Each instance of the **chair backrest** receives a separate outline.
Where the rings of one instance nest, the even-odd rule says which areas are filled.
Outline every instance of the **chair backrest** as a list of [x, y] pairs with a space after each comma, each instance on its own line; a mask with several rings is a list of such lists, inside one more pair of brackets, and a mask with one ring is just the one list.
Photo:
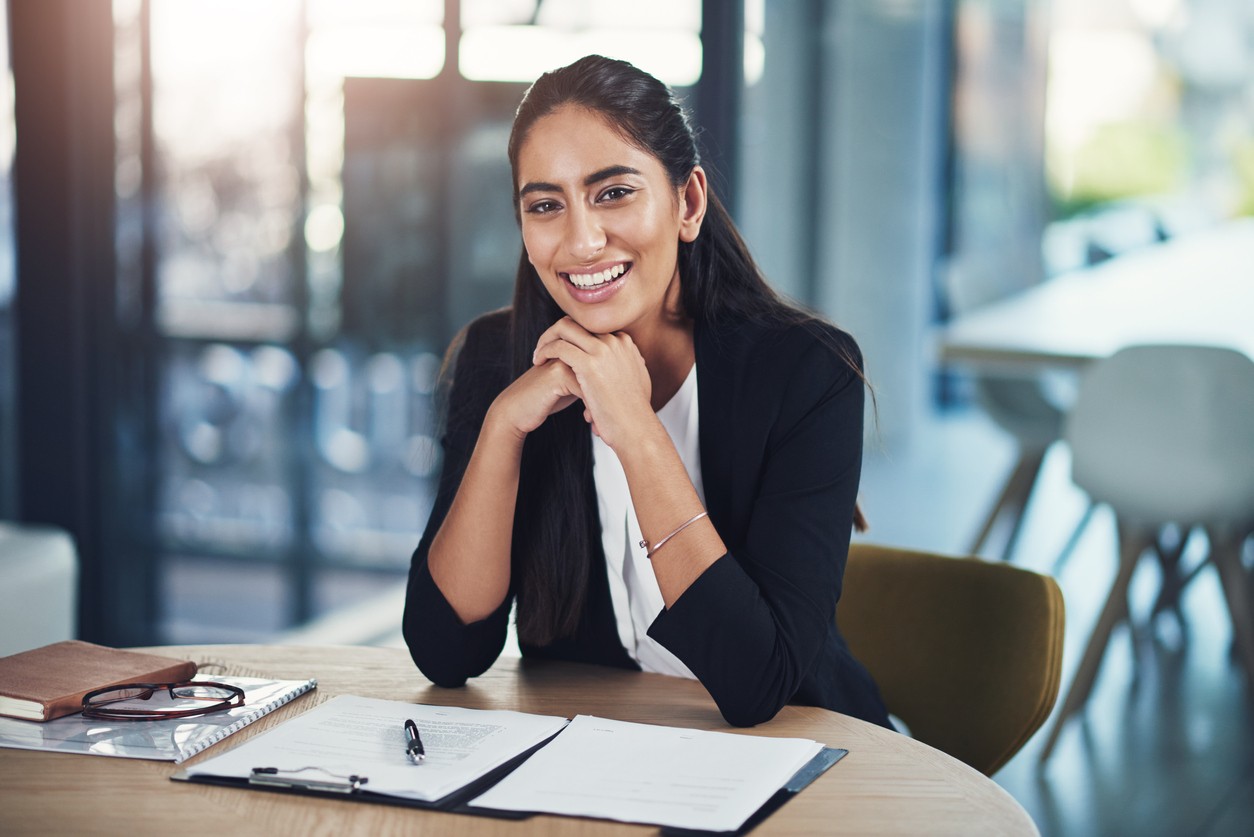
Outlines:
[[[1010, 376], [984, 371], [972, 375], [976, 400], [984, 412], [1005, 430], [1013, 435], [1021, 446], [1031, 449], [1044, 449], [1061, 436], [1063, 411], [1048, 395], [1039, 377], [1022, 375]], [[1007, 267], [1005, 254], [969, 252], [948, 261], [941, 269], [944, 297], [952, 311], [959, 314], [972, 311], [1023, 290], [1039, 281], [1041, 277], [1030, 270], [1012, 270]]]
[[941, 750], [990, 776], [1015, 754], [1048, 717], [1058, 694], [1064, 630], [1064, 604], [1057, 583], [1050, 577], [1006, 564], [856, 543], [851, 546], [837, 616], [838, 626], [854, 653], [876, 680], [889, 710], [908, 726], [913, 737]]
[[1061, 437], [1065, 412], [1047, 397], [1042, 380], [1035, 377], [1005, 378], [987, 375], [978, 375], [973, 378], [976, 401], [985, 413], [1001, 427], [1013, 435], [1022, 447], [1044, 449]]
[[1206, 525], [1223, 528], [1254, 523], [1254, 361], [1244, 354], [1225, 348], [1178, 345], [1128, 347], [1093, 365], [1084, 375], [1064, 432], [1072, 452], [1072, 479], [1096, 501], [1109, 503], [1125, 522], [1156, 527], [1168, 522]]

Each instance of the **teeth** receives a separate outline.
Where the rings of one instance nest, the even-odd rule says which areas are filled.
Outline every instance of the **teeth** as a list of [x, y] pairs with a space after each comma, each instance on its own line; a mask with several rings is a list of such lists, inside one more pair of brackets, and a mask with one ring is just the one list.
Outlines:
[[572, 284], [582, 288], [594, 287], [605, 283], [617, 278], [626, 272], [627, 264], [618, 264], [601, 272], [589, 274], [579, 274], [571, 273], [567, 275]]

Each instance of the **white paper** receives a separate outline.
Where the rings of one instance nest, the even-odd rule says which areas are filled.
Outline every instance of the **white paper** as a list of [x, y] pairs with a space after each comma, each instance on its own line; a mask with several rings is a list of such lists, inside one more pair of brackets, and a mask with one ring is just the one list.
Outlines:
[[[512, 711], [480, 710], [416, 704], [354, 696], [339, 696], [280, 725], [226, 753], [187, 768], [187, 774], [247, 778], [255, 767], [272, 767], [301, 779], [323, 779], [320, 773], [341, 777], [354, 774], [368, 778], [362, 790], [425, 801], [437, 800], [558, 732], [567, 722], [565, 718], [526, 714]], [[403, 725], [406, 719], [415, 720], [427, 755], [419, 765], [408, 760]], [[319, 770], [292, 773], [310, 766]]]
[[472, 802], [473, 806], [518, 811], [533, 811], [717, 831], [736, 830], [823, 747], [812, 740], [771, 738], [631, 723], [578, 715], [561, 734], [502, 781]]

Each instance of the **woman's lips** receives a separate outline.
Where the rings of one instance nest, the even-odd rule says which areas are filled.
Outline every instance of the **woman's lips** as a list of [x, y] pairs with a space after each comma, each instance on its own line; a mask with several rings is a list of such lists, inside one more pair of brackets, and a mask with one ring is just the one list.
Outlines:
[[594, 303], [603, 301], [616, 293], [623, 285], [633, 266], [630, 262], [617, 264], [600, 271], [585, 273], [560, 273], [561, 277], [566, 281], [567, 289], [575, 300], [584, 303]]

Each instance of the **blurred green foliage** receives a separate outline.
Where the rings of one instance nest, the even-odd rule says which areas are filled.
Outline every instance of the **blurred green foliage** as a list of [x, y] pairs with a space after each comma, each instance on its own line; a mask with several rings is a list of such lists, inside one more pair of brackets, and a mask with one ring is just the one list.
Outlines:
[[1250, 137], [1237, 144], [1233, 152], [1233, 162], [1240, 189], [1239, 195], [1235, 209], [1235, 215], [1254, 215], [1254, 137]]
[[[1183, 133], [1176, 128], [1142, 122], [1105, 124], [1068, 160], [1051, 160], [1048, 171], [1050, 193], [1054, 200], [1055, 217], [1061, 219], [1081, 213], [1097, 205], [1124, 199], [1170, 194], [1182, 186], [1188, 165], [1188, 147]], [[1062, 171], [1074, 172], [1069, 185], [1063, 182]]]

